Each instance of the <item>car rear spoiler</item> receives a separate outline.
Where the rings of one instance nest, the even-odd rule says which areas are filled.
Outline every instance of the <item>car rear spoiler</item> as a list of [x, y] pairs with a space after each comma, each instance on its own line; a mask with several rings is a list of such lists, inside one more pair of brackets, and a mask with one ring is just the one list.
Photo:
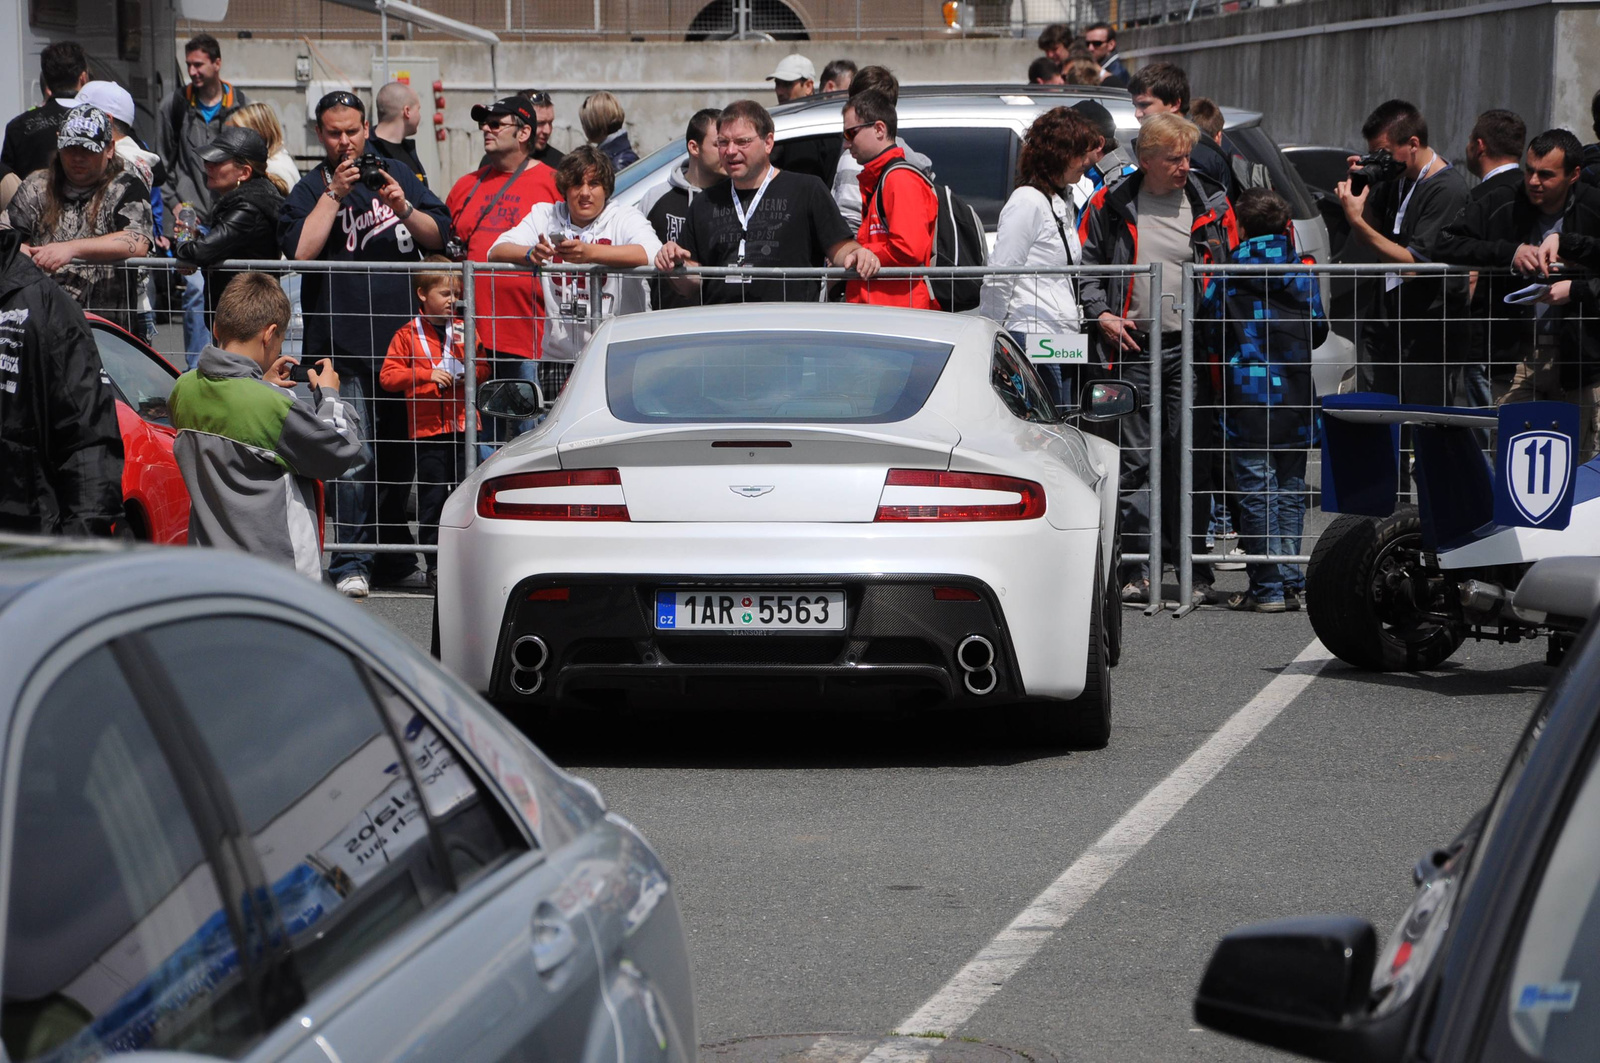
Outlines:
[[[1494, 410], [1400, 403], [1396, 397], [1373, 392], [1325, 396], [1322, 400], [1322, 509], [1327, 512], [1389, 516], [1397, 506], [1400, 425], [1411, 425], [1418, 501], [1426, 544], [1433, 550], [1448, 549], [1483, 537], [1503, 527], [1566, 528], [1578, 477], [1578, 408], [1572, 404], [1546, 401], [1506, 404]], [[1495, 430], [1498, 434], [1494, 467], [1485, 458], [1474, 430]]]

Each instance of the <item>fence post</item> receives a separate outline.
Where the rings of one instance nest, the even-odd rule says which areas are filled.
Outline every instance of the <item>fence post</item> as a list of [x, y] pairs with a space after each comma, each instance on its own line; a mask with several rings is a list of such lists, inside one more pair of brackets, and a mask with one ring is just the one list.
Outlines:
[[1193, 601], [1193, 538], [1190, 533], [1194, 518], [1193, 482], [1194, 478], [1194, 349], [1193, 320], [1195, 275], [1193, 262], [1183, 264], [1182, 300], [1179, 305], [1181, 316], [1181, 346], [1178, 449], [1179, 473], [1179, 542], [1178, 561], [1179, 607], [1174, 615], [1175, 619], [1186, 615], [1196, 607]]
[[1150, 590], [1145, 615], [1152, 616], [1163, 608], [1162, 506], [1163, 426], [1163, 390], [1161, 316], [1162, 264], [1158, 261], [1150, 263], [1150, 302], [1154, 309], [1153, 319], [1149, 328], [1150, 394], [1147, 406], [1148, 411], [1150, 450], [1148, 473], [1149, 507], [1148, 562], [1150, 577]]
[[477, 442], [476, 371], [477, 365], [475, 275], [474, 263], [465, 260], [462, 264], [463, 288], [463, 339], [465, 359], [465, 396], [466, 414], [464, 427], [466, 452], [465, 471], [470, 476], [478, 463]]

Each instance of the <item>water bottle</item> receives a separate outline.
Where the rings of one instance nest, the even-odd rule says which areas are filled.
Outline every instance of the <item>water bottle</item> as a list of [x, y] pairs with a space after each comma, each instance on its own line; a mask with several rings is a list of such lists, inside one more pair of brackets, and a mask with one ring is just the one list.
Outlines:
[[181, 202], [176, 211], [172, 237], [174, 245], [182, 245], [195, 237], [199, 222], [199, 212], [193, 205], [187, 202]]

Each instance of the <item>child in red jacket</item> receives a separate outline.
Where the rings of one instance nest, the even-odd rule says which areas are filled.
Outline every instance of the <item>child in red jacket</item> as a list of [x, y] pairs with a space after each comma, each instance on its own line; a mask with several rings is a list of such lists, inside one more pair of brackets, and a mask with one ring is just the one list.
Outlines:
[[[428, 261], [441, 263], [440, 271], [418, 273], [416, 291], [421, 313], [393, 336], [378, 381], [385, 391], [402, 394], [413, 400], [408, 405], [408, 428], [416, 449], [417, 516], [420, 540], [425, 546], [438, 544], [438, 522], [445, 500], [465, 476], [465, 426], [468, 413], [462, 384], [465, 371], [464, 328], [453, 312], [463, 292], [461, 279], [448, 259], [433, 255]], [[436, 553], [426, 556], [428, 583], [435, 583]], [[480, 382], [487, 377], [487, 363], [479, 362], [476, 373]]]

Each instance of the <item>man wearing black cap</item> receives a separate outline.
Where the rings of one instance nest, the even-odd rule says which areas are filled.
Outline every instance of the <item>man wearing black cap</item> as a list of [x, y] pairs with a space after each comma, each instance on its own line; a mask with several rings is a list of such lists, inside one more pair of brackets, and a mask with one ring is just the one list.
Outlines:
[[[367, 273], [356, 268], [342, 273], [303, 273], [304, 361], [331, 358], [343, 384], [340, 395], [359, 410], [365, 437], [375, 440], [369, 459], [333, 486], [331, 512], [339, 542], [411, 542], [404, 509], [412, 473], [404, 400], [374, 402], [377, 372], [393, 334], [411, 319], [415, 301], [410, 278], [404, 273]], [[293, 260], [351, 263], [417, 261], [444, 246], [451, 233], [447, 209], [402, 162], [367, 154], [369, 130], [363, 101], [348, 91], [326, 94], [316, 106], [316, 130], [327, 160], [302, 178], [286, 199], [279, 220], [279, 242], [284, 253]], [[331, 558], [330, 577], [347, 597], [365, 597], [375, 570], [372, 553], [340, 553]], [[387, 554], [375, 574], [390, 583], [411, 574], [416, 558], [412, 555]], [[383, 167], [370, 176], [375, 189], [362, 180], [362, 155]]]
[[[561, 202], [553, 169], [530, 156], [535, 144], [537, 118], [534, 102], [519, 95], [472, 107], [471, 116], [483, 132], [485, 165], [457, 181], [446, 200], [457, 238], [465, 248], [467, 258], [476, 262], [488, 261], [488, 251], [498, 237], [521, 221], [535, 204]], [[491, 358], [495, 378], [520, 376], [521, 361], [539, 356], [543, 314], [535, 314], [535, 281], [531, 272], [480, 273], [475, 281], [475, 306], [480, 357]]]

